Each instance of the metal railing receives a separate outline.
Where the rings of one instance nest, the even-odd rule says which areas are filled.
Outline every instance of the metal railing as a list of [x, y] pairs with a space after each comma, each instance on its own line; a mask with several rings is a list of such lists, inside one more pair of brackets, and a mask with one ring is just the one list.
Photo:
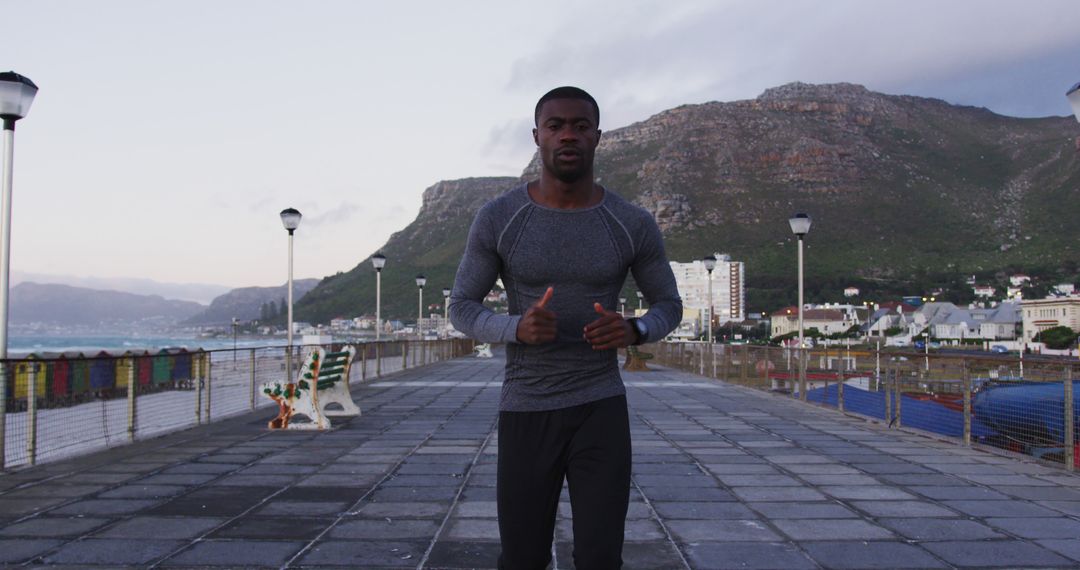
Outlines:
[[683, 342], [664, 342], [641, 347], [653, 354], [655, 363], [752, 388], [782, 393], [827, 407], [877, 420], [889, 426], [912, 428], [957, 440], [964, 445], [979, 445], [1019, 452], [1072, 471], [1080, 467], [1080, 449], [1075, 428], [1080, 419], [1080, 362], [1073, 360], [978, 354], [966, 355], [884, 351], [877, 348], [832, 348], [804, 349]]
[[[210, 351], [165, 350], [155, 353], [44, 358], [34, 356], [0, 361], [0, 448], [0, 470], [28, 466], [82, 454], [212, 422], [277, 404], [259, 392], [262, 382], [286, 380], [286, 358], [291, 356], [295, 372], [315, 345], [294, 347], [290, 355], [284, 346]], [[444, 340], [407, 340], [351, 344], [358, 350], [350, 368], [349, 381], [355, 383], [469, 354], [474, 348], [471, 340], [452, 339]], [[345, 345], [337, 343], [323, 348], [339, 350]]]

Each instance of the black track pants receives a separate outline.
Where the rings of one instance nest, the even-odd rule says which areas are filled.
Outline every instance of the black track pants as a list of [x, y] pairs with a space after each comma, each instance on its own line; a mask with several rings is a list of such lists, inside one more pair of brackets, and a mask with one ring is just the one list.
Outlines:
[[540, 412], [501, 412], [499, 416], [498, 468], [497, 484], [498, 518], [502, 549], [498, 567], [503, 570], [541, 570], [549, 563], [557, 508], [564, 477], [568, 483], [573, 516], [574, 560], [577, 570], [607, 570], [620, 568], [631, 473], [631, 448], [626, 397], [619, 396], [565, 409]]

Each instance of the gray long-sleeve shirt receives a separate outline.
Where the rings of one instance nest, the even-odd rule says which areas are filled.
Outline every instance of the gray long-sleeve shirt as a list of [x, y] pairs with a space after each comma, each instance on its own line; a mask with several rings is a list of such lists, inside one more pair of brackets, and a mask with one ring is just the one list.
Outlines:
[[[507, 342], [507, 362], [500, 407], [501, 411], [541, 411], [569, 407], [626, 393], [619, 372], [616, 350], [595, 351], [583, 337], [585, 325], [599, 318], [593, 306], [596, 301], [609, 310], [618, 310], [618, 298], [629, 270], [650, 306], [642, 319], [649, 330], [647, 341], [660, 340], [676, 327], [682, 318], [682, 303], [664, 249], [660, 230], [649, 213], [605, 189], [601, 202], [595, 206], [570, 210], [549, 208], [532, 201], [523, 183], [481, 207], [470, 229], [466, 249], [457, 272], [449, 307], [454, 327], [480, 342]], [[515, 332], [522, 315], [541, 298], [548, 286], [555, 288], [547, 307], [557, 315], [556, 341], [535, 346], [518, 342]], [[509, 314], [496, 314], [481, 303], [500, 275], [508, 296]]]

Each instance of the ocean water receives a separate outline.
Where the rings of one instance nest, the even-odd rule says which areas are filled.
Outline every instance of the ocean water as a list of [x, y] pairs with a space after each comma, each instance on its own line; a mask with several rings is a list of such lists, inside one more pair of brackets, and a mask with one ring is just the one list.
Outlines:
[[[45, 335], [38, 336], [24, 335], [15, 335], [8, 338], [8, 351], [11, 356], [25, 355], [31, 353], [81, 352], [88, 355], [96, 354], [102, 351], [119, 354], [129, 351], [138, 351], [147, 350], [155, 352], [165, 348], [184, 348], [188, 350], [202, 349], [209, 350], [232, 349], [234, 345], [232, 337], [202, 338], [186, 336], [116, 336], [103, 335], [99, 336]], [[273, 337], [237, 338], [236, 348], [247, 348], [273, 346], [285, 346], [285, 338]]]

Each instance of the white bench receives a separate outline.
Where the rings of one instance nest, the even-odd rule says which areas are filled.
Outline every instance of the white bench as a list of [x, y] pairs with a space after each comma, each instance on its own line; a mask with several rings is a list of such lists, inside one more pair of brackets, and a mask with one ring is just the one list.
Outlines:
[[[342, 352], [327, 352], [322, 348], [317, 348], [309, 354], [299, 372], [297, 382], [284, 384], [280, 381], [268, 382], [262, 385], [262, 392], [279, 404], [279, 414], [268, 423], [270, 429], [327, 429], [332, 425], [328, 416], [352, 416], [360, 414], [360, 410], [353, 401], [349, 389], [349, 371], [356, 349], [348, 345]], [[293, 416], [298, 414], [308, 417], [310, 422], [292, 422]], [[330, 404], [338, 404], [341, 409], [327, 409]]]

